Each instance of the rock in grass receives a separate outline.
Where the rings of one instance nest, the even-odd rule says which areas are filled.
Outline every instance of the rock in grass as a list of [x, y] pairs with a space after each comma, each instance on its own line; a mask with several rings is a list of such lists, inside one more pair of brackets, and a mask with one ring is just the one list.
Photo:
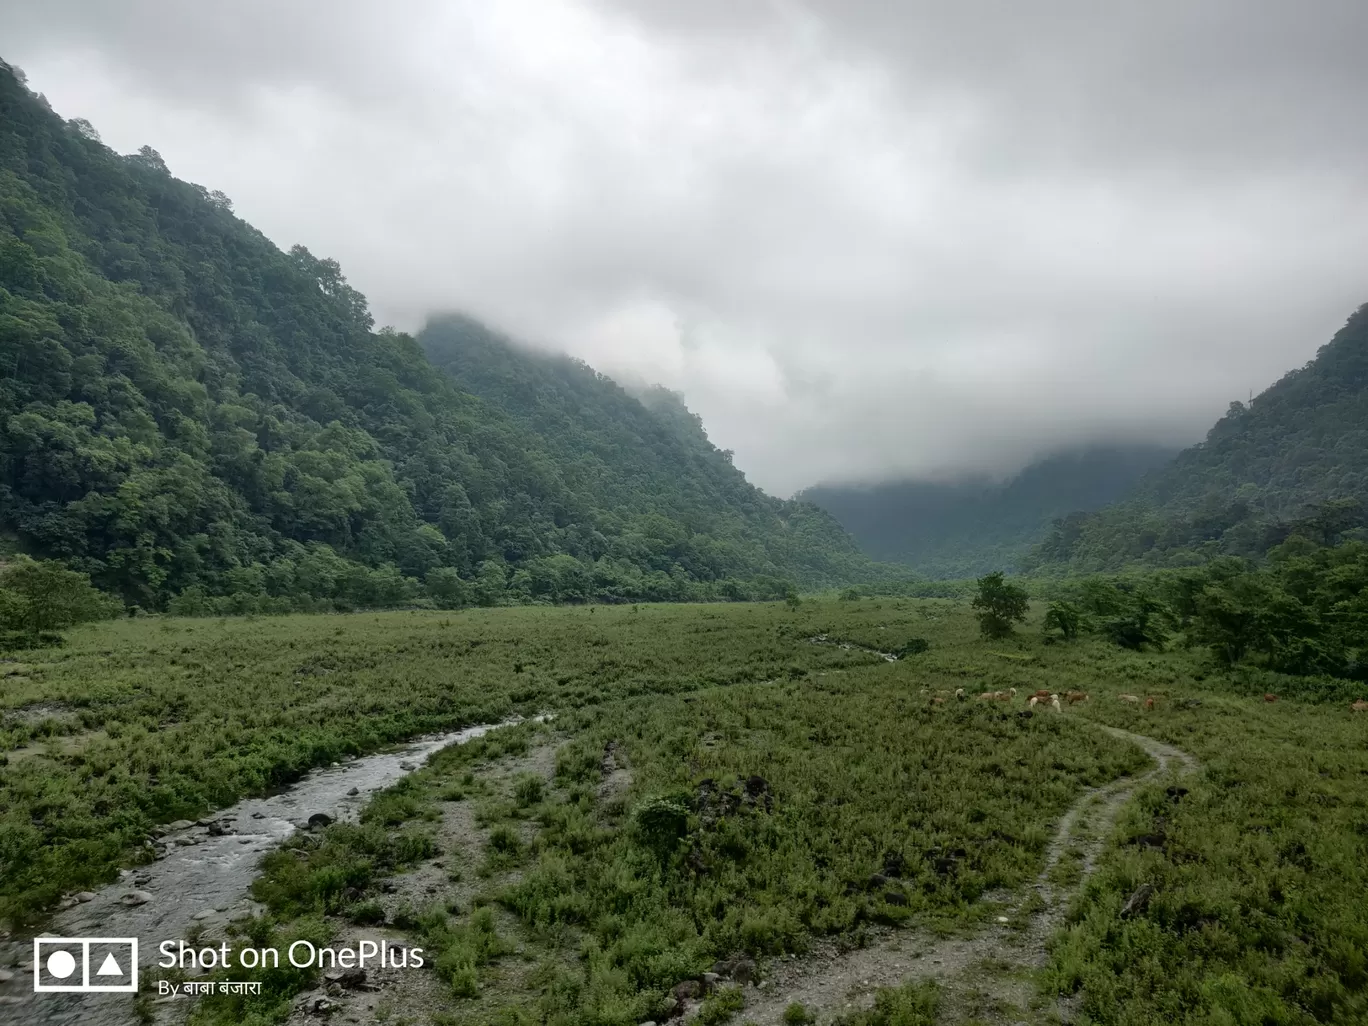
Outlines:
[[672, 994], [677, 1001], [684, 1001], [698, 997], [702, 989], [701, 984], [696, 980], [691, 979], [682, 981], [673, 987]]
[[333, 821], [331, 817], [323, 813], [315, 813], [308, 818], [308, 827], [310, 830], [324, 828], [330, 825]]
[[354, 988], [364, 986], [367, 976], [365, 969], [354, 968], [331, 971], [324, 974], [325, 981], [337, 984], [344, 988]]
[[751, 982], [754, 978], [756, 967], [754, 960], [744, 956], [739, 956], [733, 959], [719, 960], [712, 965], [711, 971], [719, 976], [729, 978], [739, 983], [744, 984]]
[[401, 761], [399, 764], [399, 769], [403, 771], [412, 771], [418, 769], [417, 765], [410, 761]]
[[1129, 918], [1144, 911], [1155, 893], [1155, 887], [1151, 884], [1147, 883], [1140, 886], [1128, 899], [1120, 913], [1120, 917], [1124, 919]]
[[909, 902], [907, 897], [901, 893], [896, 891], [888, 891], [884, 893], [883, 898], [886, 903], [897, 906], [907, 906]]

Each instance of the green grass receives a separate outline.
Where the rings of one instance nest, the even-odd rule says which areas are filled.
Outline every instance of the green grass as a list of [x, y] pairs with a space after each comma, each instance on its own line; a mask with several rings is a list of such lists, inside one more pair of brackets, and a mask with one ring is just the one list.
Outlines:
[[[1097, 1024], [1368, 1022], [1368, 718], [1342, 707], [1280, 702], [1275, 705], [1217, 696], [1190, 712], [1168, 706], [1146, 715], [1108, 701], [1087, 707], [1083, 715], [1172, 742], [1203, 761], [1204, 771], [1184, 782], [1191, 792], [1174, 804], [1159, 786], [1142, 789], [1119, 824], [1114, 846], [1086, 886], [1065, 933], [1055, 940], [1045, 986], [1058, 993], [1081, 993], [1083, 1010]], [[1122, 921], [1119, 913], [1128, 896], [1144, 882], [1158, 889], [1145, 915]], [[1161, 828], [1167, 841], [1159, 851], [1125, 842]]]
[[63, 894], [110, 882], [118, 865], [137, 860], [153, 825], [202, 815], [247, 795], [264, 794], [314, 768], [422, 733], [635, 695], [675, 692], [873, 662], [875, 655], [798, 643], [810, 617], [775, 604], [754, 606], [531, 608], [445, 613], [397, 613], [206, 620], [144, 617], [76, 629], [66, 648], [26, 652], [0, 664], [0, 921], [31, 922]]
[[[426, 731], [519, 713], [556, 712], [553, 725], [516, 727], [435, 756], [427, 767], [374, 800], [358, 826], [335, 825], [268, 859], [255, 895], [272, 910], [257, 932], [330, 932], [383, 915], [383, 879], [437, 853], [473, 899], [408, 910], [391, 918], [439, 953], [451, 1000], [443, 1022], [627, 1026], [667, 1013], [671, 986], [739, 953], [801, 952], [823, 933], [855, 946], [871, 924], [966, 927], [986, 916], [985, 890], [1018, 889], [1039, 871], [1054, 819], [1086, 788], [1149, 764], [1141, 753], [1090, 726], [1105, 721], [1179, 745], [1204, 762], [1176, 803], [1155, 783], [1128, 802], [1039, 979], [1044, 996], [1075, 995], [1086, 1021], [1122, 1025], [1360, 1022], [1368, 1016], [1368, 719], [1339, 703], [1261, 702], [1194, 652], [1130, 653], [1094, 640], [1046, 646], [1025, 630], [1009, 641], [981, 642], [968, 608], [951, 600], [884, 599], [783, 605], [549, 609], [199, 621], [143, 619], [82, 628], [63, 650], [24, 653], [0, 670], [0, 895], [11, 918], [33, 918], [60, 893], [112, 878], [156, 822], [197, 814], [278, 785], [310, 767]], [[927, 699], [955, 690], [1087, 690], [1093, 698], [1061, 715]], [[936, 994], [914, 987], [888, 991], [851, 1026], [934, 1022]], [[472, 802], [482, 840], [458, 859], [441, 850], [434, 820], [450, 802]], [[288, 978], [252, 1007], [204, 1006], [200, 1022], [276, 1022], [303, 979]], [[557, 745], [554, 777], [493, 770], [548, 742]], [[886, 652], [925, 637], [930, 649], [899, 660], [807, 640], [819, 634]], [[608, 742], [631, 775], [623, 791], [599, 797]], [[1120, 907], [1141, 882], [1158, 888], [1144, 913], [1122, 921]], [[718, 1022], [745, 1020], [730, 995], [707, 1006]], [[1118, 692], [1159, 696], [1150, 713], [1116, 702]], [[1079, 860], [1066, 854], [1056, 879], [1073, 881]], [[871, 888], [868, 877], [892, 864], [901, 874]], [[1161, 832], [1159, 848], [1129, 843]], [[749, 777], [766, 785], [743, 801]], [[934, 859], [961, 852], [947, 872]], [[1292, 681], [1285, 694], [1317, 694]]]

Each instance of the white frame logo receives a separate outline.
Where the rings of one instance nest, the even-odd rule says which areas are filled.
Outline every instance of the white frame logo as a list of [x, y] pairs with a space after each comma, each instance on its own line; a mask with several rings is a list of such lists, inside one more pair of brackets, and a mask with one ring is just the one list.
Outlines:
[[[88, 993], [136, 993], [138, 986], [138, 938], [111, 938], [89, 937], [75, 938], [53, 937], [39, 937], [34, 939], [34, 951], [33, 966], [35, 993], [56, 993], [65, 992]], [[91, 984], [91, 945], [123, 946], [127, 951], [130, 964], [128, 984]], [[43, 968], [43, 949], [45, 945], [67, 950], [76, 945], [81, 945], [81, 955], [79, 963], [81, 983], [44, 984], [40, 982]]]

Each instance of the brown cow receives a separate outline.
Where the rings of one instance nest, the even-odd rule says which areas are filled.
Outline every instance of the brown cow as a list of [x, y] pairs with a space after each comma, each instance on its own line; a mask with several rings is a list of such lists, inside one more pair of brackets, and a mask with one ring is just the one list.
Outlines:
[[1047, 689], [1041, 689], [1033, 693], [1030, 697], [1042, 700], [1047, 702], [1052, 692]]
[[1066, 702], [1071, 705], [1088, 699], [1088, 694], [1080, 691], [1067, 691], [1065, 698]]
[[1351, 704], [1351, 710], [1355, 712], [1368, 712], [1368, 700], [1358, 700]]
[[1267, 703], [1272, 703], [1278, 701], [1278, 696], [1274, 694], [1270, 693], [1265, 693], [1263, 696], [1263, 700]]
[[1156, 703], [1156, 699], [1152, 696], [1147, 696], [1144, 701], [1143, 708], [1147, 710], [1154, 710]]
[[1119, 700], [1124, 703], [1137, 705], [1141, 702], [1138, 696], [1127, 694], [1121, 694], [1117, 696]]

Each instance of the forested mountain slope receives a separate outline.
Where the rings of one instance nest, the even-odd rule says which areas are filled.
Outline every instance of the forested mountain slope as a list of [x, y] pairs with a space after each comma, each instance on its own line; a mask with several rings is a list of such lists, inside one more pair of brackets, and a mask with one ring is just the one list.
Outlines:
[[1296, 531], [1326, 545], [1365, 527], [1364, 502], [1368, 497], [1368, 306], [1363, 306], [1305, 367], [1292, 371], [1247, 404], [1233, 403], [1202, 443], [1180, 453], [1170, 464], [1145, 476], [1125, 502], [1091, 515], [1078, 513], [1060, 520], [1029, 562], [1035, 567], [1086, 571], [1111, 569], [1140, 561], [1162, 566], [1195, 563], [1217, 554], [1258, 555]]
[[1004, 483], [981, 479], [948, 483], [901, 481], [863, 487], [818, 485], [800, 495], [832, 513], [870, 556], [907, 565], [922, 575], [954, 578], [1013, 568], [1045, 535], [1053, 519], [1076, 510], [1096, 510], [1126, 494], [1145, 472], [1171, 459], [1175, 451], [1151, 445], [1107, 445], [1062, 452], [1035, 462]]
[[809, 506], [772, 499], [755, 490], [702, 435], [683, 440], [678, 409], [656, 415], [583, 366], [531, 359], [466, 320], [466, 340], [480, 336], [478, 356], [438, 326], [428, 336], [478, 396], [432, 365], [411, 336], [374, 327], [364, 298], [347, 284], [337, 264], [297, 247], [286, 253], [233, 214], [227, 197], [173, 178], [153, 149], [122, 157], [101, 144], [88, 123], [63, 120], [0, 64], [0, 545], [64, 560], [130, 601], [160, 608], [178, 594], [182, 609], [231, 593], [243, 609], [387, 604], [425, 593], [447, 603], [523, 598], [685, 598], [775, 590], [777, 577], [822, 585], [876, 572], [830, 518]]

